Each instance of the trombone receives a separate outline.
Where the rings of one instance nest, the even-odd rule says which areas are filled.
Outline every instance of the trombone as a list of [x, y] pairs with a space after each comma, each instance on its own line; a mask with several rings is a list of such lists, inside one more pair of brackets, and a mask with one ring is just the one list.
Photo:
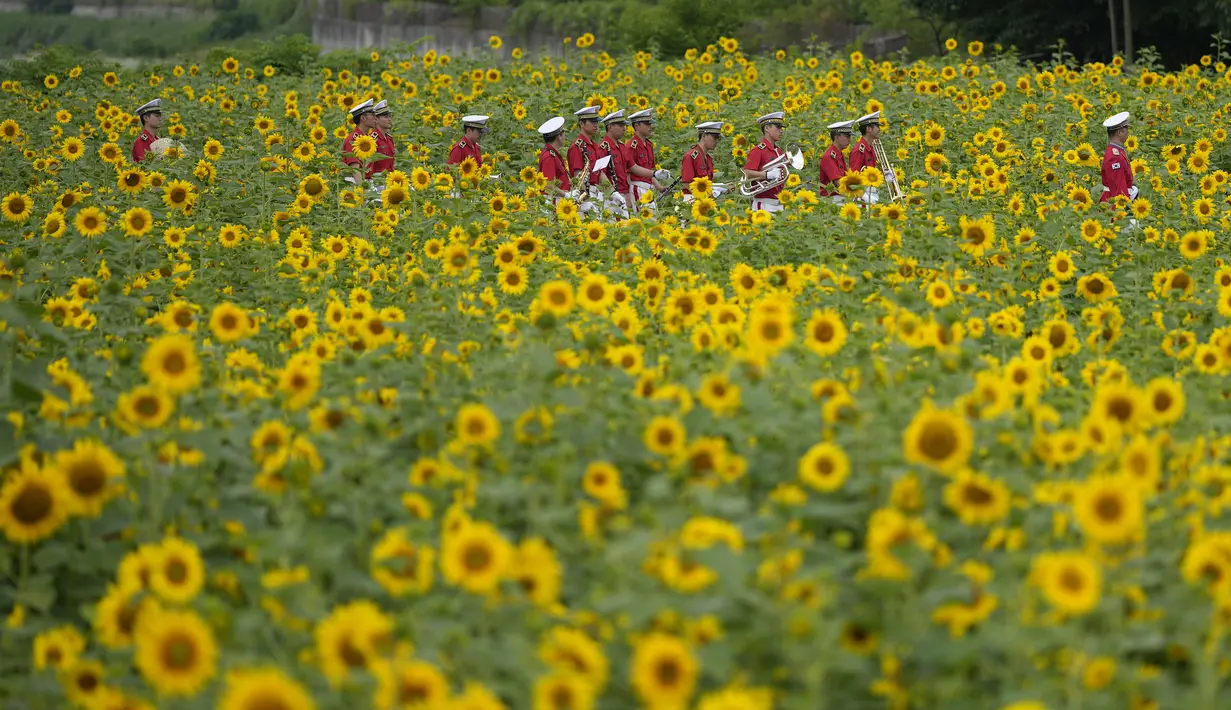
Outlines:
[[805, 161], [802, 151], [796, 142], [787, 145], [785, 153], [781, 156], [763, 166], [762, 170], [766, 171], [776, 168], [782, 168], [782, 174], [778, 180], [742, 178], [739, 185], [740, 192], [743, 196], [751, 197], [767, 190], [771, 190], [784, 184], [791, 173], [787, 166], [796, 171], [804, 169]]
[[886, 188], [892, 202], [904, 198], [904, 193], [897, 178], [897, 175], [888, 159], [886, 152], [879, 138], [871, 141], [877, 162], [877, 167], [882, 173], [885, 179]]

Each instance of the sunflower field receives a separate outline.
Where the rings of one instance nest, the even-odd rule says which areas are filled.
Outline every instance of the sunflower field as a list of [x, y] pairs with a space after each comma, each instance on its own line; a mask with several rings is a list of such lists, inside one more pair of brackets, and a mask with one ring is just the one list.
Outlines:
[[[0, 696], [4, 708], [293, 710], [342, 708], [492, 710], [1215, 709], [1231, 703], [1231, 405], [1231, 266], [1218, 256], [1231, 226], [1227, 122], [1231, 115], [1231, 76], [1221, 55], [1172, 72], [1144, 62], [1027, 64], [975, 41], [914, 64], [824, 51], [746, 57], [733, 37], [675, 60], [601, 52], [582, 36], [562, 59], [377, 51], [341, 66], [320, 58], [304, 76], [238, 60], [113, 72], [88, 60], [0, 85]], [[655, 110], [658, 163], [676, 174], [702, 120], [727, 124], [715, 156], [719, 182], [735, 182], [764, 112], [783, 110], [809, 165], [788, 180], [781, 213], [752, 212], [740, 196], [666, 195], [627, 221], [544, 202], [537, 125], [585, 106]], [[887, 152], [908, 194], [871, 206], [817, 199], [817, 167], [830, 123], [883, 110]], [[340, 154], [350, 107], [371, 97], [393, 106], [396, 166], [379, 191], [355, 192]], [[1141, 195], [1100, 204], [1104, 117], [1132, 113], [1128, 150]], [[163, 132], [182, 146], [134, 165], [138, 105], [162, 98]], [[482, 164], [445, 165], [462, 114], [490, 114]], [[850, 194], [882, 178], [875, 169], [844, 180]]]

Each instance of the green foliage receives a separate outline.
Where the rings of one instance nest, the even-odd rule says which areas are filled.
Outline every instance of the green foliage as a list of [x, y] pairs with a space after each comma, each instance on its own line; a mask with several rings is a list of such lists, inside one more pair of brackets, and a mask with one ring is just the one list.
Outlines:
[[23, 13], [5, 13], [0, 28], [0, 55], [20, 54], [51, 45], [64, 45], [87, 51], [98, 51], [108, 56], [123, 57], [162, 58], [199, 44], [202, 24], [198, 21], [169, 18], [143, 18], [141, 22], [134, 22], [128, 19], [100, 19], [61, 15], [46, 15]]
[[66, 14], [72, 11], [74, 4], [73, 0], [26, 0], [26, 7], [29, 12], [39, 14]]

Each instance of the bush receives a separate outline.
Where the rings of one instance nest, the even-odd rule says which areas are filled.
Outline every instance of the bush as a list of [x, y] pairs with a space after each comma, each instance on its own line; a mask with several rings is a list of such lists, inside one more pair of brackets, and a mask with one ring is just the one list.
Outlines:
[[[304, 35], [296, 34], [267, 41], [259, 41], [247, 46], [215, 46], [209, 52], [206, 62], [211, 65], [218, 65], [228, 56], [234, 57], [246, 66], [261, 67], [268, 65], [275, 67], [280, 73], [300, 76], [306, 74], [316, 65], [320, 49]], [[364, 61], [368, 61], [365, 54]]]

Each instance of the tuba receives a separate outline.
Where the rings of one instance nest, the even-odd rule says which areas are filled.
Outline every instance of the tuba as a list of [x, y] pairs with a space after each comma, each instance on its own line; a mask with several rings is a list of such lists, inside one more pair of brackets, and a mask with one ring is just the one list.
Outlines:
[[899, 183], [895, 172], [879, 139], [874, 139], [872, 144], [877, 162], [877, 166], [884, 176], [887, 190], [892, 201], [896, 201], [904, 198], [904, 193]]
[[784, 154], [764, 166], [763, 171], [775, 168], [783, 168], [783, 174], [780, 179], [773, 181], [766, 179], [753, 179], [743, 178], [739, 184], [740, 193], [746, 197], [750, 197], [765, 191], [773, 189], [785, 183], [790, 173], [788, 166], [792, 169], [798, 171], [803, 169], [805, 163], [802, 151], [797, 143], [792, 143], [787, 146]]

